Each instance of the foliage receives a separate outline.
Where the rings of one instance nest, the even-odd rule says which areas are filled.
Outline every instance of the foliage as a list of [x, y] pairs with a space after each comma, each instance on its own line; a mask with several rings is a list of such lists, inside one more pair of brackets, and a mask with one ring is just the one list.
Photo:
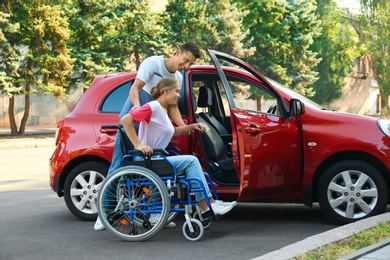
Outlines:
[[322, 247], [307, 253], [299, 255], [294, 259], [301, 260], [322, 259], [326, 260], [333, 259], [338, 259], [342, 257], [352, 253], [360, 249], [376, 243], [380, 241], [390, 237], [390, 222], [383, 222], [374, 227], [357, 233], [340, 241], [326, 245]]
[[[4, 34], [9, 49], [19, 53], [20, 59], [18, 63], [17, 73], [9, 74], [7, 79], [8, 85], [12, 85], [12, 88], [3, 89], [10, 98], [9, 108], [9, 116], [12, 135], [23, 134], [29, 114], [30, 102], [30, 93], [50, 93], [59, 98], [64, 97], [68, 86], [67, 77], [72, 70], [71, 59], [69, 55], [69, 50], [67, 47], [67, 42], [69, 38], [69, 31], [67, 18], [59, 7], [36, 3], [26, 3], [17, 2], [13, 3], [4, 3], [1, 7], [1, 11], [9, 15], [8, 19], [10, 24], [19, 24], [19, 30], [13, 32], [9, 34]], [[18, 133], [14, 115], [14, 95], [25, 94], [25, 108]], [[15, 61], [15, 55], [8, 55], [5, 64], [10, 64]]]
[[361, 0], [363, 13], [360, 19], [360, 24], [356, 26], [356, 29], [359, 34], [360, 39], [366, 47], [366, 52], [369, 54], [371, 66], [373, 71], [374, 77], [377, 81], [379, 86], [382, 99], [382, 107], [383, 107], [388, 105], [387, 98], [390, 94], [390, 57], [389, 53], [390, 31], [390, 16], [387, 14], [390, 7], [390, 2], [387, 0]]
[[100, 24], [104, 23], [104, 19], [100, 19], [100, 16], [106, 11], [105, 6], [96, 2], [76, 1], [68, 1], [71, 3], [63, 3], [62, 7], [69, 18], [69, 28], [71, 32], [71, 36], [69, 40], [68, 45], [71, 50], [71, 55], [75, 60], [73, 64], [74, 68], [68, 78], [74, 87], [79, 86], [87, 88], [97, 74], [101, 74], [117, 70], [117, 68], [111, 66], [112, 58], [108, 56], [106, 52], [102, 48], [102, 37], [106, 32], [105, 28]]
[[135, 1], [123, 1], [123, 3], [117, 5], [112, 9], [104, 14], [102, 18], [105, 21], [103, 26], [108, 33], [103, 36], [104, 48], [110, 57], [114, 57], [113, 60], [116, 61], [115, 67], [122, 69], [126, 69], [131, 64], [135, 64], [135, 69], [137, 69], [144, 58], [147, 56], [160, 54], [168, 48], [163, 37], [164, 29], [161, 25], [160, 17], [158, 14], [151, 11], [147, 2], [143, 0]]
[[236, 8], [236, 4], [231, 4], [229, 0], [218, 0], [214, 1], [202, 0], [170, 0], [165, 13], [164, 18], [167, 31], [167, 37], [174, 45], [179, 46], [182, 42], [191, 41], [195, 42], [203, 49], [202, 58], [203, 62], [209, 61], [205, 49], [212, 49], [226, 52], [232, 55], [240, 57], [247, 57], [253, 54], [255, 48], [246, 48], [242, 41], [246, 37], [247, 33], [242, 31], [241, 26], [242, 20], [248, 11], [240, 11]]
[[313, 42], [313, 39], [319, 35], [320, 31], [319, 26], [319, 22], [315, 14], [315, 5], [310, 1], [298, 0], [291, 4], [283, 0], [270, 1], [262, 0], [255, 1], [247, 0], [239, 0], [239, 8], [250, 12], [243, 20], [244, 30], [249, 30], [249, 33], [244, 42], [252, 42], [256, 48], [256, 52], [250, 59], [251, 63], [266, 75], [292, 88], [305, 95], [310, 96], [314, 94], [309, 85], [313, 83], [317, 78], [317, 74], [313, 69], [319, 62], [315, 52], [312, 52], [309, 48]]
[[13, 79], [19, 77], [18, 70], [19, 66], [19, 62], [21, 58], [18, 51], [15, 46], [12, 46], [8, 40], [10, 37], [15, 37], [18, 32], [19, 28], [19, 23], [12, 23], [8, 20], [11, 15], [0, 11], [0, 56], [2, 57], [0, 63], [0, 90], [4, 93], [9, 97], [12, 97], [13, 93], [17, 93], [21, 91], [22, 87], [15, 87], [13, 83]]
[[321, 58], [320, 62], [315, 69], [319, 74], [319, 80], [315, 82], [312, 86], [315, 91], [314, 100], [319, 103], [328, 103], [342, 96], [342, 89], [344, 85], [344, 80], [350, 71], [354, 59], [360, 56], [359, 50], [356, 46], [355, 40], [356, 36], [349, 22], [343, 18], [334, 1], [330, 0], [317, 0], [317, 12], [318, 16], [321, 21], [322, 33], [319, 37], [315, 38], [311, 50], [318, 53]]

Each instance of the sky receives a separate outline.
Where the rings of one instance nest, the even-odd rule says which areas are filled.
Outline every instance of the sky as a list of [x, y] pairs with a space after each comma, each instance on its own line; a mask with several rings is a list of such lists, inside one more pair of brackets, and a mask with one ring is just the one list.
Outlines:
[[360, 5], [359, 0], [336, 0], [336, 2], [340, 8], [349, 8], [352, 13], [358, 13], [360, 9]]

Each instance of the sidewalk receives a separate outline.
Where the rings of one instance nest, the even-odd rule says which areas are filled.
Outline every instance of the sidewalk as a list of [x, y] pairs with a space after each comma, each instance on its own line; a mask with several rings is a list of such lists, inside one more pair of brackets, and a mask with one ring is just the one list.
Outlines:
[[[341, 240], [354, 234], [355, 233], [368, 229], [377, 225], [382, 222], [390, 221], [390, 212], [386, 212], [386, 213], [346, 225], [335, 228], [326, 232], [315, 235], [293, 244], [267, 254], [254, 258], [257, 260], [282, 260], [293, 259], [300, 254], [311, 251], [321, 246]], [[36, 148], [37, 147], [54, 146], [56, 126], [26, 126], [25, 135], [21, 137], [10, 137], [10, 130], [6, 128], [0, 128], [0, 149]], [[339, 258], [339, 260], [390, 260], [390, 238], [389, 238], [378, 243], [359, 250], [345, 257]]]
[[24, 136], [10, 136], [11, 132], [9, 128], [0, 128], [0, 150], [16, 149], [27, 148], [50, 147], [55, 145], [55, 138], [56, 126], [27, 126], [25, 132]]
[[[353, 223], [338, 227], [328, 231], [309, 237], [298, 242], [258, 257], [253, 260], [282, 260], [295, 259], [299, 255], [316, 249], [325, 245], [339, 241], [359, 232], [375, 226], [383, 222], [390, 221], [390, 212], [386, 212], [386, 213], [358, 221]], [[339, 260], [390, 260], [390, 238], [376, 244], [363, 248], [351, 254], [338, 259]]]

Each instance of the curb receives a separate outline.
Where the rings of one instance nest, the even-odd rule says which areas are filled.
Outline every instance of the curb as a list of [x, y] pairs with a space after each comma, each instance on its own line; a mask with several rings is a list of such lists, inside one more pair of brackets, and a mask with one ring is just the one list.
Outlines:
[[389, 238], [382, 241], [367, 247], [360, 249], [353, 253], [343, 257], [342, 257], [337, 260], [353, 260], [358, 259], [358, 258], [371, 253], [380, 249], [386, 246], [390, 245], [390, 238]]
[[[272, 260], [289, 259], [294, 258], [300, 255], [314, 250], [325, 245], [339, 241], [361, 231], [368, 229], [377, 225], [383, 222], [388, 222], [390, 218], [390, 212], [388, 212], [383, 214], [364, 219], [356, 222], [332, 229], [328, 231], [309, 237], [298, 242], [279, 249], [258, 257], [254, 258], [254, 260]], [[366, 254], [370, 252], [365, 252], [366, 248], [362, 249], [362, 254]], [[378, 249], [376, 246], [372, 251]]]

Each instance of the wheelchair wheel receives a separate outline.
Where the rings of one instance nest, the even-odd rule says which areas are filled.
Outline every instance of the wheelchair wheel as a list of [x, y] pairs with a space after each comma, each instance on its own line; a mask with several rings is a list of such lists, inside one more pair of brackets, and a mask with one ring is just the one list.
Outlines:
[[191, 225], [193, 229], [193, 231], [192, 232], [186, 220], [184, 223], [182, 229], [183, 234], [187, 240], [192, 241], [197, 241], [201, 239], [203, 237], [204, 233], [204, 229], [203, 225], [199, 220], [195, 219], [191, 219]]
[[170, 202], [166, 186], [159, 176], [152, 171], [146, 168], [138, 166], [126, 166], [118, 169], [111, 174], [103, 183], [98, 196], [98, 214], [104, 226], [117, 237], [126, 241], [143, 241], [151, 238], [157, 234], [164, 226], [167, 222], [170, 211]]

